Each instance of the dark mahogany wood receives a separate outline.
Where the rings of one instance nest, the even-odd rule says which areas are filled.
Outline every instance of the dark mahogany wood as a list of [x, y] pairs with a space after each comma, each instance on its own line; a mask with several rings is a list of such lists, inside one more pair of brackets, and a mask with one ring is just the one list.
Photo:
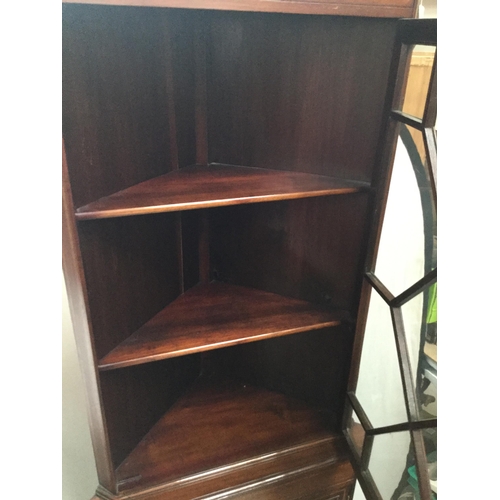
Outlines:
[[245, 500], [273, 499], [300, 500], [308, 499], [323, 500], [349, 500], [354, 484], [352, 477], [352, 467], [346, 462], [334, 463], [327, 461], [318, 465], [310, 465], [284, 477], [280, 476], [269, 477], [257, 484], [248, 484], [229, 492], [227, 496], [218, 498]]
[[69, 175], [75, 206], [80, 206], [170, 170], [170, 149], [165, 50], [165, 16], [151, 9], [129, 8], [117, 9], [109, 6], [63, 5], [63, 80], [62, 84], [63, 112], [63, 136], [67, 147]]
[[166, 112], [168, 119], [168, 131], [170, 166], [171, 171], [177, 170], [179, 167], [177, 129], [175, 103], [175, 78], [173, 66], [173, 55], [171, 35], [168, 23], [165, 23], [165, 32], [164, 36], [165, 52], [165, 79], [167, 107]]
[[79, 235], [88, 293], [93, 331], [97, 356], [101, 358], [179, 296], [181, 292], [178, 246], [175, 237], [177, 230], [175, 214], [158, 214], [148, 217], [137, 217], [79, 222]]
[[363, 261], [369, 198], [365, 192], [346, 196], [320, 197], [282, 202], [248, 205], [214, 210], [211, 214], [211, 263], [220, 279], [233, 284], [247, 286], [330, 306], [336, 309], [345, 309], [356, 315], [357, 299], [362, 279], [360, 266]]
[[66, 152], [63, 141], [62, 149], [62, 263], [74, 331], [77, 351], [80, 362], [83, 366], [83, 379], [88, 404], [93, 408], [89, 413], [89, 424], [97, 471], [100, 484], [112, 491], [116, 491], [116, 480], [109, 445], [106, 422], [102, 409], [101, 389], [98, 378], [95, 349], [91, 323], [89, 319], [89, 303], [79, 244], [79, 240], [73, 213], [73, 204], [68, 176]]
[[209, 236], [209, 217], [207, 211], [203, 210], [200, 215], [199, 242], [199, 271], [200, 283], [207, 284], [210, 280], [210, 259]]
[[342, 313], [336, 314], [308, 303], [253, 289], [214, 282], [209, 284], [196, 286], [177, 299], [100, 360], [98, 367], [102, 370], [117, 368], [243, 343], [318, 329], [339, 324], [343, 317]]
[[209, 166], [190, 166], [144, 182], [79, 208], [76, 213], [77, 220], [117, 217], [233, 205], [349, 193], [357, 192], [367, 187], [365, 183], [337, 180], [324, 176], [227, 165], [211, 165]]
[[185, 291], [194, 286], [200, 281], [199, 266], [200, 259], [199, 254], [200, 233], [201, 221], [201, 217], [203, 217], [203, 210], [180, 212], [182, 223], [183, 260], [183, 266], [184, 288]]
[[200, 165], [204, 165], [208, 164], [207, 122], [207, 93], [206, 52], [207, 48], [206, 27], [203, 17], [200, 15], [196, 17], [196, 26], [194, 34], [194, 41], [195, 93], [194, 99], [195, 103], [195, 125], [196, 147], [196, 164]]
[[391, 301], [390, 305], [396, 307], [400, 307], [412, 299], [424, 290], [424, 289], [437, 281], [437, 267], [428, 273], [422, 278], [415, 283]]
[[211, 352], [213, 370], [227, 377], [240, 379], [253, 385], [282, 393], [290, 397], [302, 400], [314, 408], [320, 408], [328, 412], [328, 422], [332, 430], [339, 431], [347, 381], [348, 363], [351, 351], [353, 337], [351, 328], [345, 325], [341, 325], [334, 328], [329, 328], [270, 339], [260, 342], [249, 343]]
[[103, 404], [108, 425], [110, 443], [115, 469], [120, 464], [175, 401], [181, 396], [200, 373], [200, 362], [199, 355], [193, 355], [129, 368], [118, 371], [101, 373], [100, 378], [103, 397]]
[[365, 274], [365, 278], [377, 292], [380, 296], [388, 305], [392, 304], [395, 298], [394, 296], [387, 288], [379, 279], [373, 272], [369, 272]]
[[427, 19], [401, 19], [398, 23], [398, 39], [402, 44], [413, 45], [419, 45], [419, 44], [435, 46], [437, 45], [437, 23], [436, 19], [431, 18]]
[[127, 483], [127, 488], [149, 486], [165, 481], [177, 479], [299, 445], [332, 437], [325, 423], [325, 415], [309, 408], [306, 404], [279, 394], [229, 380], [201, 379], [196, 382], [195, 386], [172, 407], [153, 428], [116, 471], [120, 482], [135, 477], [137, 481]]
[[154, 9], [155, 15], [164, 16], [169, 36], [171, 50], [175, 108], [177, 146], [179, 167], [182, 168], [196, 163], [195, 112], [195, 69], [192, 63], [195, 59], [194, 34], [196, 22], [192, 12], [176, 9], [159, 11]]
[[322, 16], [269, 15], [256, 13], [214, 13], [206, 19], [210, 24], [210, 46], [208, 70], [208, 100], [209, 162], [254, 166], [273, 169], [299, 171], [370, 182], [380, 129], [391, 53], [396, 27], [395, 20], [362, 19]]
[[139, 6], [188, 8], [197, 9], [211, 9], [293, 13], [310, 14], [325, 14], [386, 17], [413, 17], [417, 3], [412, 0], [364, 0], [356, 3], [351, 0], [321, 0], [317, 1], [307, 0], [62, 0], [66, 3], [80, 3]]
[[[100, 484], [96, 494], [99, 499], [178, 500], [213, 497], [348, 500], [353, 479], [344, 439], [338, 435], [353, 341], [351, 319], [356, 317], [367, 249], [368, 222], [372, 211], [372, 187], [384, 191], [385, 170], [377, 156], [377, 141], [389, 115], [384, 100], [397, 21], [389, 18], [414, 15], [414, 0], [313, 0], [94, 0], [68, 0], [63, 7], [63, 130], [68, 156], [67, 176], [64, 181], [65, 267], [90, 402], [91, 426]], [[298, 16], [290, 13], [342, 14], [338, 16]]]
[[[391, 110], [396, 109], [401, 109], [404, 98], [404, 94], [409, 68], [409, 58], [411, 54], [411, 48], [407, 46], [401, 46], [400, 41], [394, 40], [389, 76], [384, 105], [384, 124], [380, 133], [375, 164], [373, 168], [374, 174], [374, 194], [371, 209], [370, 231], [366, 250], [364, 268], [366, 272], [374, 272], [375, 268], [388, 194], [399, 129], [399, 122], [391, 118]], [[349, 375], [348, 391], [355, 392], [358, 380], [366, 322], [368, 314], [372, 290], [372, 286], [367, 280], [363, 280], [358, 306], [356, 331]]]
[[391, 113], [391, 117], [398, 121], [406, 124], [421, 131], [423, 130], [423, 126], [422, 119], [413, 116], [398, 110], [393, 110]]
[[[300, 480], [314, 489], [314, 485], [307, 479], [318, 469], [328, 469], [331, 474], [329, 475], [330, 487], [342, 488], [353, 480], [353, 469], [346, 457], [347, 447], [338, 433], [324, 437], [236, 462], [164, 483], [156, 486], [123, 490], [119, 498], [134, 500], [188, 500], [206, 498], [214, 496], [241, 495], [241, 485], [244, 485], [246, 494], [252, 493], [255, 498], [262, 498], [262, 488], [271, 483], [272, 487], [277, 489], [278, 498], [283, 498], [278, 494], [281, 484], [300, 476]], [[115, 500], [115, 496], [108, 494], [100, 489], [103, 498]]]

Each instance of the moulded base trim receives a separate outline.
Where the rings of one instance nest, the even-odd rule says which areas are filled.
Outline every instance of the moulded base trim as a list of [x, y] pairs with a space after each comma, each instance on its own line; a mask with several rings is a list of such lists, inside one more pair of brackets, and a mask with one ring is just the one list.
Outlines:
[[255, 490], [291, 480], [295, 477], [306, 476], [325, 467], [335, 467], [332, 475], [335, 488], [347, 488], [354, 480], [354, 473], [347, 457], [347, 448], [342, 436], [333, 436], [262, 455], [222, 467], [217, 468], [151, 487], [125, 491], [115, 495], [101, 486], [97, 487], [95, 500], [169, 500], [218, 499], [222, 493], [223, 498], [234, 498], [243, 493], [248, 494]]

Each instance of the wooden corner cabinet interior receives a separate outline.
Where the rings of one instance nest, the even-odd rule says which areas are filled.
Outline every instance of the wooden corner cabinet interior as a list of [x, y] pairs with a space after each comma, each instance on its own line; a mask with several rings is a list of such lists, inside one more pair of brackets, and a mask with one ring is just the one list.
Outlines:
[[358, 4], [341, 1], [178, 0], [106, 1], [63, 3], [63, 263], [88, 402], [90, 426], [99, 479], [96, 498], [105, 499], [351, 499], [355, 478], [341, 426], [374, 203], [381, 180], [380, 143], [384, 133], [385, 102], [398, 17], [413, 17], [416, 5], [410, 0], [366, 0]]

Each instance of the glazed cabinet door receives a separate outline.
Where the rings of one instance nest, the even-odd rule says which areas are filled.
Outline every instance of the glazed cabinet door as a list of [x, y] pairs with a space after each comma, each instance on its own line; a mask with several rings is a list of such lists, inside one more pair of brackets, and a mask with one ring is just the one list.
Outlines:
[[[357, 322], [354, 348], [343, 422], [343, 432], [349, 444], [360, 487], [354, 494], [354, 500], [365, 498], [383, 500], [437, 499], [437, 408], [437, 309], [436, 214], [436, 90], [437, 68], [436, 43], [436, 19], [399, 20], [385, 111], [385, 129], [378, 153], [379, 176], [375, 196], [375, 207]], [[416, 88], [420, 90], [417, 99], [409, 93]]]

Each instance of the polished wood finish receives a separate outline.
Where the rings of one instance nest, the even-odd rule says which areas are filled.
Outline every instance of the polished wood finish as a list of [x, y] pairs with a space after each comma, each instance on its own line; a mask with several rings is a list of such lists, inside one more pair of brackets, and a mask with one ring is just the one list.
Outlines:
[[238, 207], [217, 209], [211, 213], [211, 263], [219, 278], [230, 283], [256, 288], [340, 309], [348, 310], [355, 316], [362, 275], [360, 267], [366, 242], [366, 228], [365, 223], [369, 208], [369, 197], [367, 193], [359, 193], [346, 196], [321, 197], [265, 204], [243, 205]]
[[343, 316], [314, 306], [306, 302], [248, 288], [215, 282], [205, 285], [199, 285], [191, 289], [168, 306], [100, 360], [99, 368], [103, 370], [123, 367], [243, 343], [318, 329], [339, 324]]
[[[62, 238], [63, 249], [62, 256], [62, 263], [75, 337], [77, 351], [80, 361], [86, 367], [82, 374], [86, 392], [87, 404], [92, 408], [99, 409], [102, 403], [101, 392], [97, 370], [97, 365], [92, 327], [89, 317], [89, 303], [76, 226], [73, 211], [73, 205], [68, 176], [67, 161], [65, 146], [63, 141], [62, 148]], [[110, 451], [105, 416], [99, 411], [89, 411], [89, 424], [96, 463], [99, 482], [111, 491], [116, 491], [116, 480]]]
[[365, 274], [365, 278], [378, 293], [385, 302], [390, 306], [394, 300], [394, 296], [373, 272], [369, 272]]
[[330, 460], [319, 465], [310, 465], [284, 477], [280, 476], [269, 477], [257, 484], [248, 484], [229, 492], [226, 496], [221, 496], [227, 492], [221, 492], [220, 496], [209, 496], [204, 500], [218, 500], [223, 498], [243, 500], [255, 500], [263, 498], [278, 500], [284, 499], [291, 500], [315, 499], [320, 500], [349, 500], [351, 490], [354, 485], [352, 479], [352, 467], [347, 462], [334, 463]]
[[[348, 498], [352, 492], [353, 472], [347, 463], [345, 442], [339, 431], [353, 341], [352, 321], [356, 319], [368, 245], [369, 218], [386, 176], [376, 147], [387, 117], [384, 99], [397, 23], [393, 16], [413, 14], [417, 2], [410, 0], [317, 1], [202, 0], [109, 0], [108, 5], [91, 5], [84, 0], [63, 5], [63, 130], [68, 160], [64, 199], [66, 274], [80, 337], [100, 484], [96, 493], [100, 499], [168, 500], [200, 498]], [[349, 16], [298, 16], [289, 13], [335, 13]]]
[[210, 32], [210, 55], [208, 65], [208, 112], [209, 158], [211, 162], [327, 175], [345, 179], [371, 182], [373, 166], [379, 136], [391, 54], [397, 22], [390, 19], [364, 19], [322, 16], [297, 16], [234, 12], [207, 16]]
[[396, 307], [400, 307], [415, 297], [420, 293], [426, 288], [437, 281], [437, 267], [428, 273], [414, 284], [391, 301], [389, 305]]
[[150, 319], [178, 297], [181, 292], [181, 284], [179, 280], [178, 246], [175, 239], [176, 229], [175, 214], [159, 214], [148, 217], [124, 218], [95, 221], [87, 221], [79, 224], [80, 244], [87, 285], [89, 292], [89, 304], [97, 357], [102, 358]]
[[211, 271], [210, 266], [209, 230], [209, 219], [207, 211], [205, 209], [200, 215], [199, 242], [199, 273], [200, 283], [205, 284], [209, 283]]
[[[270, 486], [277, 489], [278, 498], [284, 498], [280, 494], [282, 484], [299, 477], [303, 487], [309, 487], [310, 495], [314, 496], [317, 489], [309, 480], [309, 474], [315, 474], [318, 469], [328, 472], [329, 488], [345, 488], [352, 484], [352, 468], [346, 457], [347, 447], [338, 433], [333, 435], [260, 455], [245, 460], [241, 460], [219, 468], [215, 468], [155, 486], [138, 489], [125, 490], [120, 493], [119, 499], [132, 500], [169, 500], [216, 499], [216, 498], [241, 495], [243, 486], [245, 494], [253, 495], [253, 498], [262, 498], [262, 487]], [[102, 490], [99, 490], [103, 498], [112, 500], [119, 498]]]
[[353, 193], [367, 188], [367, 184], [339, 180], [323, 176], [246, 167], [216, 164], [208, 166], [190, 166], [144, 182], [84, 206], [77, 209], [75, 217], [79, 220], [116, 217], [233, 205], [339, 194]]
[[355, 393], [351, 392], [348, 392], [347, 395], [351, 405], [363, 427], [365, 431], [369, 431], [369, 430], [373, 429], [373, 425], [371, 423], [368, 416], [364, 410], [357, 397]]
[[[199, 374], [201, 366], [199, 356], [195, 355], [152, 363], [120, 370], [102, 373], [100, 377], [103, 397], [103, 406], [108, 424], [108, 431], [114, 467], [116, 468], [137, 445], [152, 427], [186, 390]], [[117, 487], [121, 487], [119, 479]]]
[[[373, 272], [375, 268], [388, 194], [399, 129], [399, 123], [391, 118], [391, 110], [396, 109], [401, 109], [404, 98], [404, 92], [409, 66], [410, 47], [402, 46], [399, 39], [395, 39], [393, 48], [386, 96], [384, 106], [384, 122], [379, 139], [376, 160], [374, 168], [374, 180], [373, 185], [375, 193], [371, 208], [370, 234], [369, 235], [364, 266], [365, 272]], [[355, 392], [358, 380], [366, 322], [369, 308], [372, 290], [371, 284], [365, 279], [363, 281], [357, 314], [357, 323], [349, 376], [348, 391]]]
[[198, 16], [194, 36], [194, 42], [195, 52], [194, 56], [195, 74], [195, 125], [196, 147], [196, 164], [200, 165], [204, 165], [208, 164], [207, 121], [207, 76], [206, 69], [207, 57], [206, 53], [207, 47], [207, 38], [206, 27], [201, 16]]
[[269, 339], [265, 341], [240, 345], [210, 352], [213, 372], [244, 381], [256, 386], [265, 388], [305, 402], [313, 408], [321, 408], [328, 412], [328, 422], [332, 430], [340, 431], [340, 423], [347, 382], [348, 361], [352, 345], [352, 328], [343, 324], [340, 326]]
[[171, 0], [63, 0], [63, 3], [74, 3], [108, 5], [135, 6], [166, 7], [201, 9], [212, 9], [246, 11], [277, 12], [308, 14], [325, 14], [386, 17], [413, 17], [417, 3], [412, 0], [365, 0], [357, 3], [347, 0], [321, 0], [317, 1], [305, 0]]
[[120, 482], [135, 477], [135, 482], [124, 483], [123, 489], [155, 484], [192, 475], [302, 444], [332, 437], [323, 413], [315, 411], [300, 401], [288, 398], [280, 394], [253, 387], [242, 382], [201, 378], [162, 418], [150, 431], [116, 471]]
[[[165, 79], [165, 52], [164, 17], [149, 9], [118, 9], [111, 7], [63, 5], [63, 80], [62, 84], [63, 110], [63, 134], [67, 149], [69, 174], [75, 206], [80, 206], [145, 180], [168, 172], [170, 164], [168, 102]], [[160, 85], [150, 85], [154, 81], [163, 83]]]

